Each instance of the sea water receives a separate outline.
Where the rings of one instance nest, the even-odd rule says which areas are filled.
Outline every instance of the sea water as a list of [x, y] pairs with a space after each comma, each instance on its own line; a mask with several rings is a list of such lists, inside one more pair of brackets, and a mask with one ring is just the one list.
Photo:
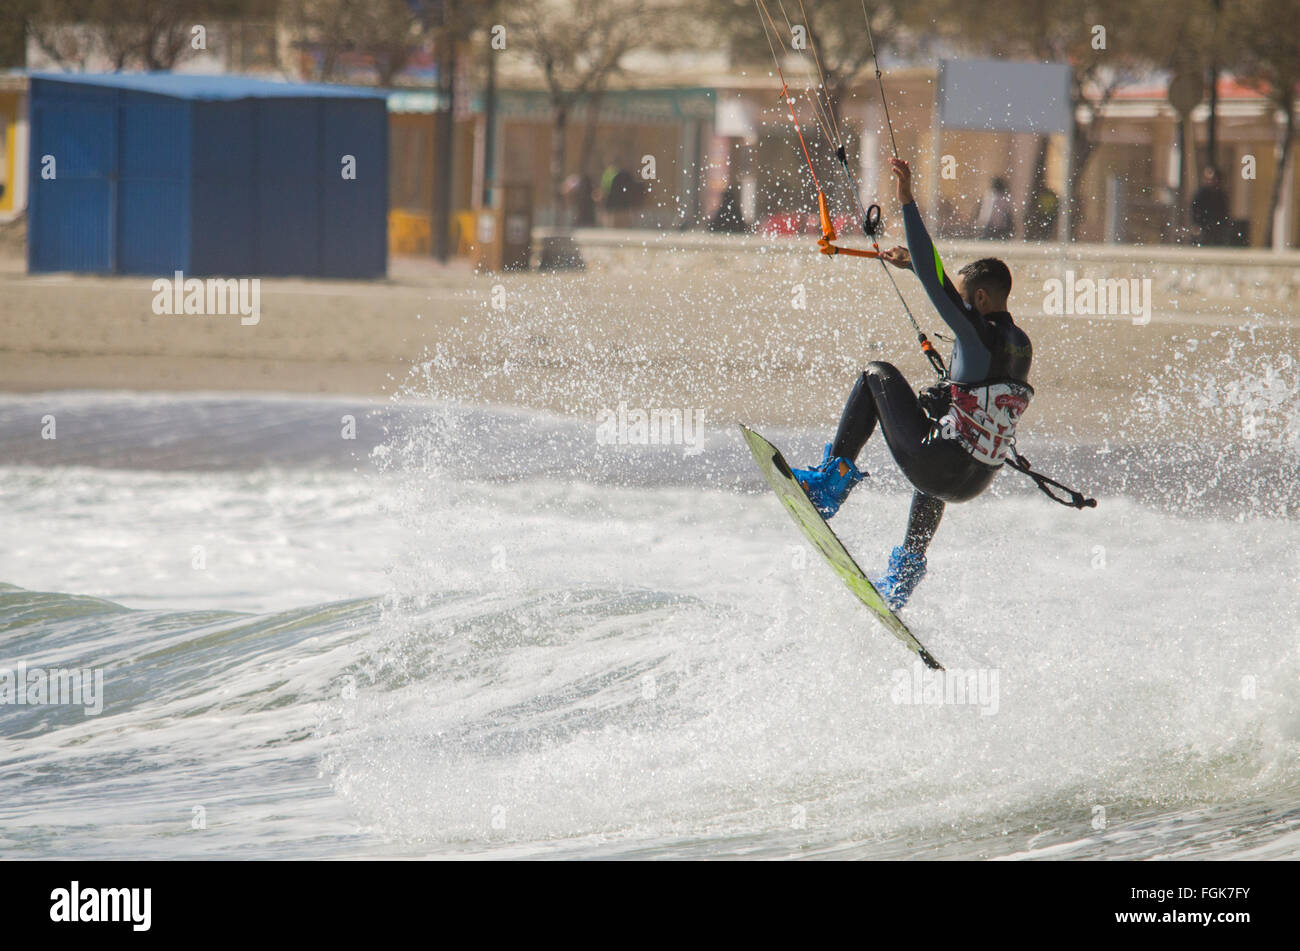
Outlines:
[[[705, 426], [700, 447], [597, 444], [594, 421], [445, 402], [66, 393], [0, 397], [0, 668], [101, 671], [102, 712], [65, 702], [0, 705], [0, 856], [93, 858], [474, 856], [557, 857], [1211, 858], [1300, 856], [1300, 560], [1289, 449], [1040, 444], [1034, 464], [1099, 496], [1099, 508], [1079, 513], [1053, 504], [1009, 471], [977, 502], [948, 508], [931, 552], [930, 572], [903, 616], [930, 651], [981, 689], [955, 700], [866, 612], [800, 537], [729, 425]], [[832, 524], [868, 570], [881, 566], [903, 532], [909, 495], [877, 439], [861, 460], [871, 473]], [[765, 431], [796, 464], [820, 457], [820, 431]], [[45, 416], [58, 421], [54, 440], [41, 438]]]

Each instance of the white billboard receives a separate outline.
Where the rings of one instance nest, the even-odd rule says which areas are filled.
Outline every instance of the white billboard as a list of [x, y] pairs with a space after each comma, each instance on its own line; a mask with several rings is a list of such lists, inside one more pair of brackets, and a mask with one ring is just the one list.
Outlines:
[[948, 129], [1034, 133], [1043, 134], [1067, 132], [1070, 128], [1070, 69], [1069, 65], [987, 60], [943, 60], [939, 70], [939, 120], [941, 127]]

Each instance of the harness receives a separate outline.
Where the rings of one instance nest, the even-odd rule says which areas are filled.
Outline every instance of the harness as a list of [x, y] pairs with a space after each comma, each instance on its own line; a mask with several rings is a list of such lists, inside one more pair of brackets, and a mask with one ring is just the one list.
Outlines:
[[1013, 380], [988, 381], [977, 384], [959, 384], [946, 379], [921, 390], [917, 395], [921, 407], [937, 426], [952, 430], [956, 441], [976, 459], [984, 464], [999, 467], [1004, 464], [1030, 477], [1040, 491], [1059, 504], [1080, 510], [1097, 507], [1097, 501], [1033, 469], [1028, 459], [1018, 453], [1015, 447], [1015, 426], [1035, 391], [1028, 384]]
[[948, 411], [940, 421], [947, 428], [951, 427], [959, 444], [978, 461], [991, 466], [1000, 467], [1014, 446], [1016, 425], [1034, 394], [1032, 387], [1019, 381], [1001, 380], [972, 385], [949, 382], [950, 403]]

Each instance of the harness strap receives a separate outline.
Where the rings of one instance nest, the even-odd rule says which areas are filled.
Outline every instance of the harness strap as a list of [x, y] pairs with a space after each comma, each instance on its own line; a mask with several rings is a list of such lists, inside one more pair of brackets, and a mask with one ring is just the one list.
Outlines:
[[[1085, 497], [1080, 493], [1032, 469], [1028, 460], [1017, 452], [1013, 447], [1011, 451], [1012, 458], [1005, 460], [1007, 465], [1027, 475], [1034, 480], [1039, 490], [1058, 503], [1076, 509], [1094, 508], [1098, 505], [1096, 499]], [[1049, 487], [1053, 487], [1070, 495], [1068, 500], [1057, 496]]]

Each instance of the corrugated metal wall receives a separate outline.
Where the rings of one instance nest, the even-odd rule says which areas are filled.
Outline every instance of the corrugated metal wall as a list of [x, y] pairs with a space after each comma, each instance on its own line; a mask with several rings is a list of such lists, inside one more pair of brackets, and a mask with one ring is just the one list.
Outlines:
[[257, 147], [253, 131], [254, 100], [201, 102], [203, 120], [195, 124], [191, 187], [191, 193], [195, 217], [203, 222], [191, 234], [192, 259], [195, 267], [207, 274], [233, 275], [258, 273], [258, 189], [254, 187]]
[[[358, 278], [384, 276], [387, 264], [387, 112], [384, 99], [307, 96], [289, 98], [185, 99], [89, 84], [33, 79], [29, 270], [72, 270], [170, 276], [178, 268], [191, 276], [290, 275]], [[41, 178], [42, 155], [55, 156], [56, 178]], [[356, 179], [342, 178], [344, 155], [355, 156]]]
[[[321, 100], [321, 133], [319, 159], [322, 179], [321, 198], [321, 272], [339, 276], [360, 277], [386, 273], [387, 255], [388, 154], [388, 120], [386, 103], [356, 99]], [[341, 175], [343, 155], [355, 156], [357, 179], [345, 181]]]
[[116, 93], [110, 90], [73, 88], [62, 84], [33, 80], [30, 87], [31, 109], [29, 228], [29, 269], [33, 271], [55, 270], [110, 271], [115, 269], [113, 240], [116, 181]]
[[177, 270], [192, 273], [189, 235], [192, 224], [189, 187], [190, 171], [192, 103], [126, 91], [119, 95], [118, 114], [119, 174], [117, 192], [116, 236], [117, 261], [115, 271], [125, 274], [170, 275]]
[[266, 274], [290, 274], [317, 273], [320, 264], [319, 241], [321, 222], [319, 190], [321, 186], [319, 171], [320, 134], [318, 108], [303, 109], [303, 103], [283, 101], [260, 101], [255, 103], [254, 133], [257, 146], [252, 184], [258, 192], [259, 215], [256, 232], [258, 265]]

